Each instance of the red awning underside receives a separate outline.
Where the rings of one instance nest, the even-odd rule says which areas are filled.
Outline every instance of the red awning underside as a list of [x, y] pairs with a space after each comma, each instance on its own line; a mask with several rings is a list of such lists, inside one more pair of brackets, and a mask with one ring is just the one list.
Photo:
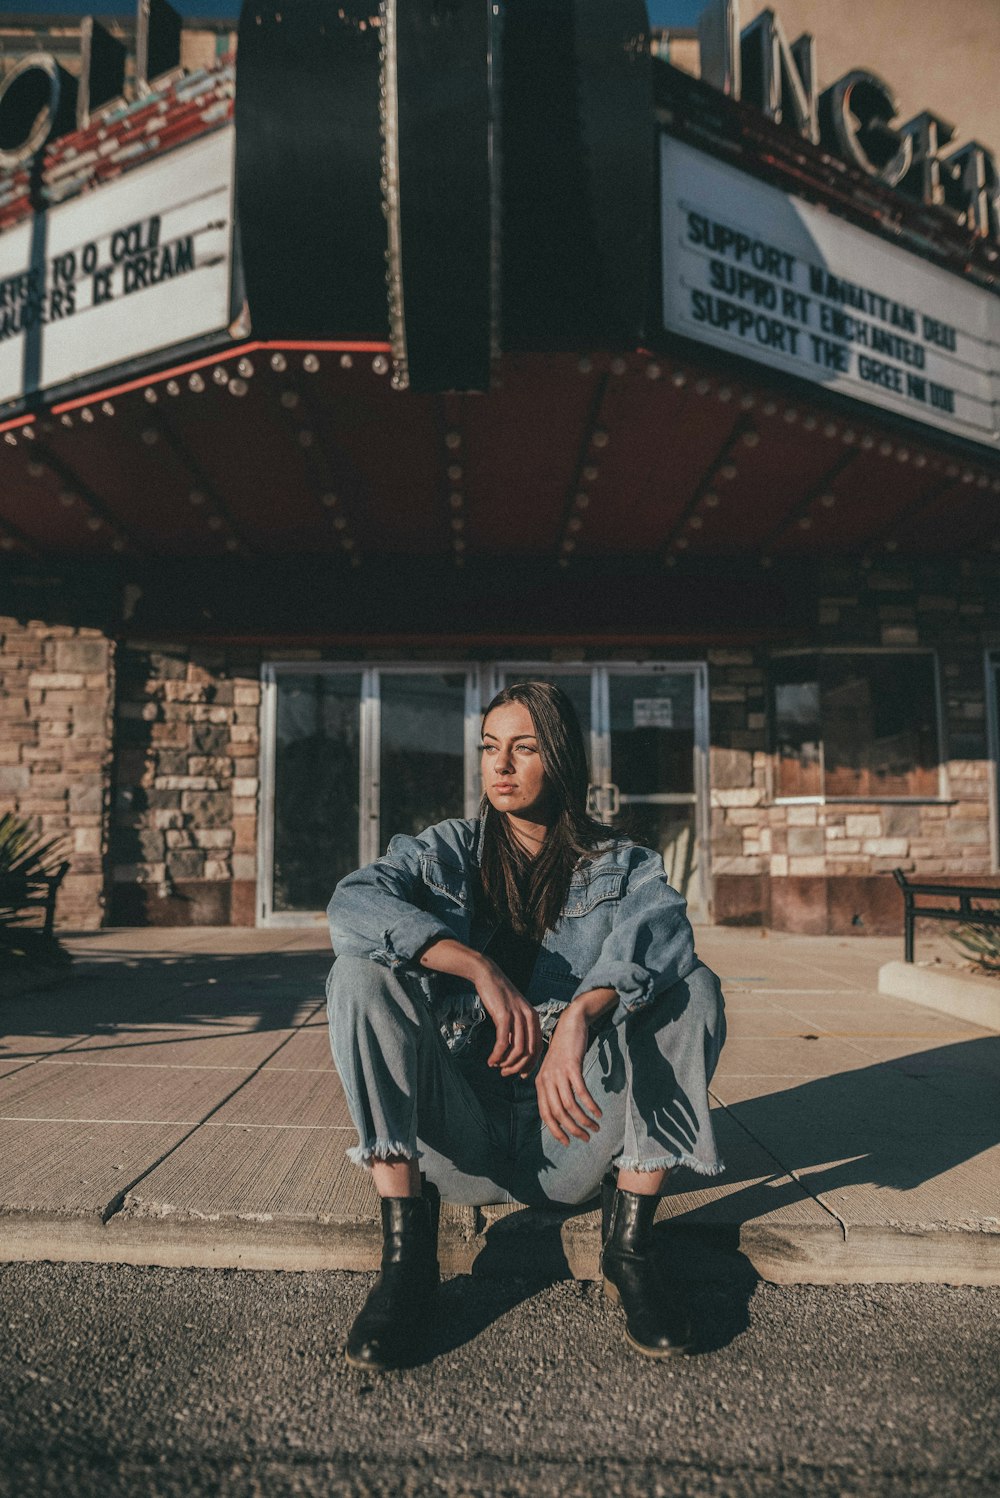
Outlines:
[[654, 356], [507, 355], [498, 364], [496, 388], [487, 396], [417, 396], [392, 389], [385, 353], [252, 347], [194, 368], [152, 376], [140, 387], [91, 399], [7, 430], [0, 445], [0, 541], [7, 553], [85, 557], [340, 554], [368, 563], [386, 555], [455, 557], [464, 560], [530, 556], [570, 566], [579, 558], [734, 556], [825, 556], [890, 550], [905, 554], [960, 554], [993, 544], [1000, 533], [1000, 462], [988, 453], [976, 460], [954, 454], [926, 433], [916, 442], [895, 430], [766, 387]]

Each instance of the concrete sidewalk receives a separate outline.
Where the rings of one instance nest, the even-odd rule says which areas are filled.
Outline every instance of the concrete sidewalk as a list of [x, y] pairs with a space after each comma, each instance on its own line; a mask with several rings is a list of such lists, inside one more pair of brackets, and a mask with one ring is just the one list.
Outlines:
[[[355, 1139], [328, 1051], [322, 991], [329, 958], [324, 930], [308, 931], [185, 930], [104, 931], [68, 940], [77, 959], [72, 977], [54, 988], [0, 1002], [0, 1259], [112, 1260], [137, 1263], [303, 1269], [376, 1267], [379, 1248], [375, 1193], [343, 1152]], [[678, 1263], [707, 1274], [742, 1252], [762, 1277], [778, 1282], [917, 1281], [1000, 1284], [1000, 1034], [876, 992], [879, 965], [900, 954], [897, 940], [819, 938], [701, 927], [698, 952], [724, 978], [730, 1034], [712, 1088], [717, 1131], [728, 1169], [718, 1180], [679, 1171], [661, 1208], [664, 1242]], [[589, 1277], [597, 1274], [598, 1214], [544, 1214], [518, 1208], [444, 1209], [441, 1259], [446, 1272], [539, 1270]]]

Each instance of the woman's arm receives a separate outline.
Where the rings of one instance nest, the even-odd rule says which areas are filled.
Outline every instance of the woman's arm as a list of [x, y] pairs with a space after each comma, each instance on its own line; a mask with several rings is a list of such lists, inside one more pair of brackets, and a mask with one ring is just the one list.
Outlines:
[[615, 989], [620, 1002], [613, 1017], [617, 1023], [689, 974], [697, 964], [694, 939], [683, 896], [668, 883], [661, 858], [651, 850], [636, 847], [624, 895], [615, 909], [612, 926], [591, 969], [582, 977], [573, 1001], [596, 989]]
[[348, 875], [338, 883], [327, 908], [333, 950], [365, 957], [393, 968], [413, 961], [420, 950], [439, 938], [453, 935], [447, 926], [421, 906], [424, 891], [419, 858], [429, 850], [419, 837], [397, 835], [391, 839], [386, 855]]
[[565, 1146], [569, 1144], [568, 1134], [585, 1140], [598, 1131], [601, 1110], [590, 1094], [583, 1079], [582, 1066], [588, 1043], [589, 1027], [615, 1007], [619, 996], [614, 988], [594, 988], [577, 996], [560, 1015], [536, 1079], [536, 1089], [541, 1119], [557, 1141]]
[[636, 849], [626, 891], [614, 912], [612, 927], [592, 968], [585, 974], [570, 1004], [560, 1016], [536, 1079], [540, 1117], [560, 1144], [569, 1145], [569, 1135], [585, 1140], [599, 1129], [600, 1110], [585, 1086], [582, 1069], [590, 1025], [613, 1010], [617, 1024], [689, 973], [696, 964], [693, 935], [682, 896], [668, 884], [661, 859], [650, 850]]
[[495, 1026], [496, 1042], [488, 1060], [489, 1065], [498, 1068], [504, 1077], [531, 1071], [543, 1047], [539, 1020], [535, 1010], [490, 959], [451, 937], [432, 941], [418, 957], [420, 965], [435, 971], [461, 977], [474, 985], [481, 1001]]

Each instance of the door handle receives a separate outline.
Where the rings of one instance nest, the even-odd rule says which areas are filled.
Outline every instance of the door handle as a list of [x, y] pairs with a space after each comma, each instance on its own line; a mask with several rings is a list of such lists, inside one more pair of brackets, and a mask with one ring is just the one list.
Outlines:
[[615, 783], [607, 782], [603, 784], [592, 783], [588, 785], [587, 802], [587, 813], [596, 817], [615, 816], [619, 813], [621, 802], [620, 789]]

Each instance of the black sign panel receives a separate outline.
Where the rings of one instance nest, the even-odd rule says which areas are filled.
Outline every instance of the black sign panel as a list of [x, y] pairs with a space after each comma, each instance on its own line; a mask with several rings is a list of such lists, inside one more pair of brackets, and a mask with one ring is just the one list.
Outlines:
[[245, 279], [254, 332], [260, 337], [389, 337], [386, 293], [386, 228], [380, 188], [381, 140], [379, 108], [380, 34], [376, 7], [364, 0], [244, 0], [239, 27], [235, 110], [237, 207]]
[[651, 258], [654, 192], [651, 65], [646, 7], [640, 0], [507, 0], [504, 10], [502, 89], [503, 143], [503, 346], [533, 348], [635, 343], [645, 322]]
[[453, 0], [427, 5], [408, 0], [389, 0], [386, 10], [385, 67], [387, 174], [395, 191], [388, 193], [390, 292], [393, 303], [393, 338], [398, 364], [413, 389], [434, 391], [446, 388], [488, 389], [491, 349], [495, 333], [494, 267], [497, 259], [492, 158], [493, 0]]
[[392, 338], [396, 385], [427, 391], [488, 388], [491, 356], [502, 348], [541, 349], [633, 345], [641, 339], [646, 318], [653, 244], [654, 132], [648, 26], [644, 0], [383, 0], [381, 6], [320, 0], [246, 0], [240, 24], [236, 103], [238, 215], [252, 328], [259, 337]]

